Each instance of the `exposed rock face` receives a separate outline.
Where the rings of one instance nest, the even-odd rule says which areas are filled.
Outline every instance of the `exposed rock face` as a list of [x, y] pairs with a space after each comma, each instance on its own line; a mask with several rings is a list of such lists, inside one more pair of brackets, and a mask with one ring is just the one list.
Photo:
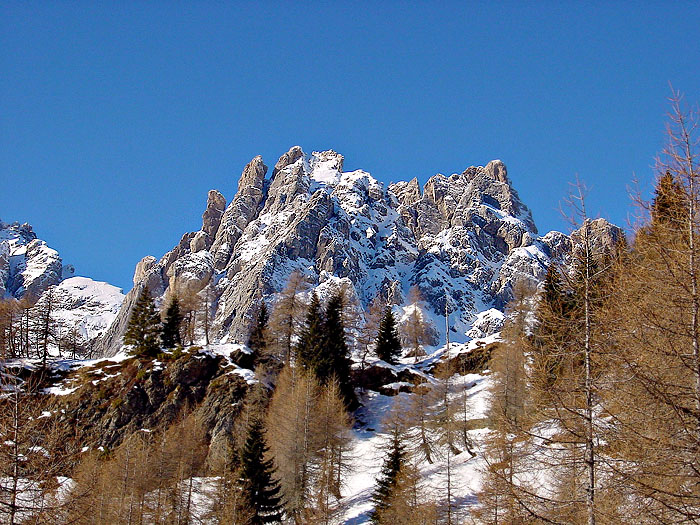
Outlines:
[[35, 239], [26, 246], [25, 261], [25, 270], [15, 275], [11, 286], [14, 291], [15, 295], [22, 294], [26, 294], [32, 297], [38, 297], [47, 287], [60, 282], [62, 275], [62, 261], [57, 252], [48, 247], [44, 241]]
[[144, 279], [151, 269], [156, 264], [157, 260], [155, 257], [149, 255], [143, 258], [136, 266], [133, 278], [134, 285], [138, 284]]
[[5, 297], [7, 294], [7, 288], [9, 281], [9, 277], [11, 269], [10, 266], [10, 259], [11, 251], [9, 242], [5, 241], [0, 241], [0, 297]]
[[222, 194], [215, 190], [210, 190], [208, 194], [207, 205], [206, 209], [202, 217], [203, 224], [202, 227], [203, 232], [213, 239], [218, 231], [220, 223], [226, 207], [226, 200]]
[[288, 166], [295, 163], [304, 156], [301, 146], [294, 146], [286, 153], [280, 157], [273, 170], [272, 179], [274, 179], [277, 173]]
[[206, 251], [200, 251], [196, 253], [190, 253], [176, 260], [170, 266], [167, 273], [170, 284], [177, 286], [179, 293], [190, 295], [200, 292], [209, 282], [213, 274], [214, 265], [212, 255]]
[[38, 239], [31, 226], [25, 223], [21, 225], [17, 223], [7, 224], [0, 221], [0, 287], [3, 296], [9, 296], [17, 298], [28, 296], [35, 300], [50, 286], [58, 284], [64, 276], [64, 270], [61, 259], [56, 251], [48, 247], [44, 241]]
[[584, 238], [584, 230], [587, 226], [590, 238], [592, 249], [595, 254], [613, 253], [616, 247], [624, 238], [624, 233], [621, 229], [602, 218], [589, 220], [577, 230], [572, 233], [571, 240], [574, 245], [581, 244]]
[[[512, 296], [513, 284], [520, 279], [540, 283], [551, 260], [568, 264], [572, 248], [572, 238], [554, 231], [540, 238], [530, 212], [520, 200], [509, 179], [505, 165], [497, 160], [449, 176], [435, 175], [421, 188], [417, 179], [385, 187], [365, 171], [343, 172], [343, 156], [332, 150], [305, 155], [297, 145], [279, 158], [269, 179], [265, 179], [267, 169], [261, 157], [256, 157], [244, 168], [236, 194], [224, 212], [215, 233], [216, 211], [223, 207], [219, 192], [210, 192], [201, 231], [185, 235], [177, 247], [157, 261], [142, 261], [135, 273], [136, 288], [127, 297], [121, 312], [102, 342], [106, 355], [117, 351], [129, 312], [139, 288], [147, 284], [158, 297], [175, 281], [192, 293], [205, 289], [211, 303], [212, 329], [209, 337], [214, 340], [245, 341], [253, 308], [261, 297], [271, 301], [294, 269], [303, 272], [317, 287], [330, 279], [346, 279], [352, 284], [353, 292], [365, 306], [379, 293], [394, 304], [402, 304], [410, 286], [417, 284], [427, 304], [427, 315], [434, 317], [439, 337], [444, 340], [444, 323], [436, 320], [443, 314], [446, 294], [450, 304], [453, 341], [498, 330], [500, 317], [477, 318], [477, 314], [492, 308], [502, 309]], [[610, 230], [593, 220], [590, 230], [603, 239]]]
[[52, 397], [53, 409], [62, 417], [56, 431], [65, 433], [66, 441], [78, 434], [85, 446], [113, 448], [118, 445], [128, 436], [143, 429], [156, 432], [165, 430], [191, 407], [200, 421], [204, 424], [211, 438], [209, 460], [223, 459], [231, 451], [234, 421], [240, 410], [248, 385], [243, 377], [234, 373], [236, 367], [224, 357], [194, 351], [156, 365], [152, 362], [133, 358], [118, 363], [103, 361], [68, 375], [65, 386], [73, 391], [69, 395]]
[[190, 251], [194, 253], [204, 250], [208, 250], [211, 246], [218, 230], [226, 207], [226, 201], [222, 194], [215, 190], [210, 190], [208, 195], [207, 206], [202, 218], [203, 225], [201, 230], [195, 233], [193, 237], [190, 241]]
[[236, 195], [231, 203], [226, 209], [220, 222], [212, 248], [216, 268], [220, 270], [225, 268], [230, 258], [237, 241], [250, 221], [258, 212], [258, 208], [263, 198], [263, 185], [265, 176], [268, 168], [263, 163], [261, 156], [257, 156], [246, 166], [240, 179]]

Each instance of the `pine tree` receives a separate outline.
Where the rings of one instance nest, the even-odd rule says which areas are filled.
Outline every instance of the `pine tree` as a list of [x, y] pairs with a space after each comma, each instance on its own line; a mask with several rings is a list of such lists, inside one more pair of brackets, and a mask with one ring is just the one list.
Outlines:
[[124, 336], [123, 343], [132, 347], [131, 354], [137, 356], [155, 357], [160, 349], [159, 338], [160, 340], [161, 326], [160, 317], [152, 301], [149, 289], [146, 285], [141, 292], [132, 311]]
[[180, 303], [176, 295], [173, 295], [165, 314], [165, 318], [162, 326], [161, 341], [164, 348], [173, 348], [177, 345], [182, 345], [180, 330], [183, 318], [180, 308]]
[[388, 507], [393, 496], [401, 472], [405, 462], [406, 456], [405, 448], [401, 440], [400, 428], [396, 425], [392, 430], [391, 439], [388, 449], [388, 453], [378, 479], [377, 480], [377, 487], [372, 497], [375, 507], [371, 517], [372, 523], [379, 524], [382, 511]]
[[677, 181], [668, 169], [664, 175], [659, 178], [655, 191], [655, 195], [651, 207], [652, 225], [657, 225], [662, 224], [670, 226], [682, 227], [687, 220], [688, 212], [687, 198], [683, 186]]
[[316, 373], [320, 382], [325, 385], [334, 375], [338, 382], [341, 395], [347, 407], [351, 409], [356, 408], [357, 401], [351, 381], [351, 370], [342, 312], [344, 304], [344, 298], [342, 290], [331, 297], [326, 307], [323, 325], [323, 342], [322, 347], [325, 357], [318, 360], [321, 367], [328, 365], [329, 369], [317, 368]]
[[243, 483], [243, 491], [254, 514], [250, 521], [251, 525], [260, 525], [272, 523], [281, 523], [282, 511], [279, 482], [273, 479], [274, 469], [273, 460], [265, 457], [269, 450], [264, 438], [262, 423], [256, 418], [250, 426], [247, 439], [241, 454], [241, 476]]
[[256, 320], [248, 340], [248, 346], [253, 352], [255, 356], [259, 358], [265, 351], [267, 347], [267, 327], [269, 319], [269, 313], [265, 301], [262, 300], [256, 316]]
[[306, 313], [304, 325], [302, 329], [296, 349], [296, 356], [298, 365], [308, 370], [315, 372], [317, 376], [323, 376], [332, 367], [328, 357], [328, 353], [324, 351], [322, 342], [323, 336], [323, 320], [319, 298], [314, 292]]
[[401, 345], [396, 326], [396, 322], [390, 307], [387, 307], [379, 328], [379, 333], [376, 342], [375, 352], [379, 358], [391, 364], [396, 364], [401, 351]]
[[563, 354], [554, 349], [564, 344], [569, 337], [570, 323], [574, 308], [574, 301], [569, 290], [566, 290], [563, 280], [561, 270], [556, 264], [552, 263], [548, 268], [542, 288], [536, 313], [537, 324], [533, 336], [534, 350], [534, 368], [541, 372], [539, 376], [544, 382], [543, 386], [551, 385], [557, 378], [563, 363]]

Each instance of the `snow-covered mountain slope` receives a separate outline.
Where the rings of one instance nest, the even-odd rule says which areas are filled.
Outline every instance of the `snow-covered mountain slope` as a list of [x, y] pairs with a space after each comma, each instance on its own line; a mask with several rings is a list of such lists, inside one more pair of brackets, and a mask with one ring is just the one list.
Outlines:
[[107, 283], [95, 281], [85, 277], [73, 277], [74, 269], [72, 265], [64, 265], [57, 251], [38, 238], [30, 225], [16, 223], [8, 224], [0, 221], [0, 297], [19, 299], [26, 297], [39, 308], [47, 303], [51, 291], [51, 318], [58, 325], [57, 336], [64, 336], [70, 332], [84, 345], [89, 345], [109, 328], [120, 309], [124, 296], [120, 289]]
[[[364, 404], [359, 415], [366, 418], [368, 425], [364, 427], [357, 427], [353, 430], [349, 455], [351, 464], [347, 478], [341, 491], [343, 497], [340, 502], [342, 518], [337, 522], [349, 525], [371, 524], [370, 516], [374, 506], [372, 498], [377, 486], [377, 479], [386, 457], [386, 448], [390, 438], [390, 431], [384, 419], [397, 405], [405, 407], [410, 405], [411, 393], [402, 393], [396, 396], [388, 396], [369, 391], [363, 400]], [[475, 428], [468, 432], [472, 454], [463, 446], [456, 447], [455, 454], [450, 458], [451, 480], [453, 493], [454, 517], [456, 523], [468, 523], [470, 509], [477, 501], [477, 492], [481, 487], [482, 471], [486, 466], [482, 453], [484, 439], [488, 432], [487, 428]], [[478, 374], [468, 374], [463, 376], [457, 375], [451, 378], [450, 399], [457, 405], [463, 404], [463, 398], [467, 396], [467, 408], [465, 414], [460, 414], [457, 419], [466, 417], [468, 422], [484, 420], [487, 416], [489, 401], [488, 387], [491, 377]], [[420, 478], [421, 499], [443, 503], [445, 499], [446, 460], [447, 448], [436, 447], [432, 464], [422, 458], [413, 458]]]
[[0, 221], [0, 297], [11, 297], [20, 298], [26, 295], [37, 299], [49, 286], [58, 284], [62, 279], [72, 276], [74, 270], [72, 266], [64, 266], [57, 251], [47, 246], [46, 242], [39, 240], [30, 225], [16, 223], [8, 224]]
[[96, 281], [83, 277], [71, 277], [46, 291], [36, 304], [40, 307], [48, 301], [50, 292], [52, 296], [52, 318], [60, 325], [63, 332], [74, 330], [76, 335], [84, 342], [92, 342], [109, 328], [120, 309], [124, 296], [121, 289], [107, 283]]
[[[396, 306], [404, 304], [409, 288], [417, 285], [426, 301], [429, 317], [440, 317], [448, 300], [451, 312], [452, 340], [468, 340], [473, 329], [481, 336], [500, 329], [494, 316], [477, 328], [478, 314], [491, 308], [504, 309], [517, 279], [540, 283], [551, 260], [567, 260], [571, 250], [571, 238], [557, 231], [539, 237], [529, 209], [520, 200], [501, 161], [496, 160], [449, 176], [435, 175], [421, 189], [416, 179], [385, 186], [363, 170], [343, 172], [343, 156], [331, 150], [307, 155], [297, 145], [284, 154], [276, 164], [269, 179], [261, 156], [255, 157], [244, 169], [234, 198], [228, 205], [219, 191], [210, 191], [201, 231], [184, 234], [178, 246], [158, 260], [149, 255], [136, 266], [133, 289], [113, 325], [99, 344], [105, 356], [118, 351], [131, 308], [141, 288], [147, 284], [154, 295], [162, 296], [169, 287], [208, 296], [213, 318], [213, 340], [244, 341], [247, 336], [251, 313], [260, 299], [272, 300], [294, 269], [303, 272], [316, 287], [331, 279], [343, 278], [351, 282], [356, 296], [365, 306], [378, 294]], [[600, 228], [601, 235], [617, 235], [616, 228], [603, 221]], [[440, 339], [445, 339], [442, 321], [433, 323]]]
[[[184, 408], [191, 405], [210, 433], [208, 460], [213, 464], [230, 453], [236, 418], [240, 417], [247, 388], [262, 380], [254, 371], [239, 367], [232, 358], [240, 351], [249, 351], [239, 345], [229, 343], [187, 348], [177, 354], [169, 351], [150, 362], [133, 358], [123, 353], [108, 359], [76, 360], [52, 360], [49, 365], [55, 373], [50, 375], [54, 383], [44, 391], [53, 396], [44, 417], [57, 417], [54, 431], [67, 438], [79, 434], [85, 451], [102, 447], [113, 449], [136, 432], [161, 432], [174, 422]], [[447, 462], [449, 458], [454, 523], [467, 523], [481, 484], [485, 441], [488, 436], [487, 420], [491, 374], [471, 371], [463, 375], [455, 374], [449, 380], [447, 394], [456, 410], [455, 418], [458, 429], [467, 428], [467, 446], [461, 431], [449, 453], [446, 445], [440, 445], [436, 428], [426, 430], [432, 443], [430, 462], [419, 454], [411, 455], [411, 462], [419, 474], [421, 499], [444, 504]], [[369, 524], [378, 475], [386, 457], [386, 446], [390, 436], [390, 416], [394, 407], [405, 416], [409, 411], [415, 394], [394, 388], [395, 395], [386, 395], [377, 390], [357, 388], [363, 406], [354, 414], [355, 424], [348, 431], [346, 466], [332, 523], [351, 525]], [[438, 389], [443, 387], [429, 369], [442, 357], [456, 358], [498, 341], [497, 337], [452, 345], [449, 352], [443, 347], [417, 365], [410, 358], [394, 366], [370, 357], [368, 365], [383, 367]], [[217, 504], [216, 495], [196, 485], [193, 497], [208, 509]], [[440, 410], [441, 395], [427, 395], [427, 413], [434, 414]], [[40, 361], [19, 360], [11, 366], [38, 370]], [[215, 523], [193, 508], [193, 516], [203, 523]], [[409, 438], [407, 446], [414, 451], [416, 443]], [[216, 487], [215, 478], [209, 478], [212, 487]]]

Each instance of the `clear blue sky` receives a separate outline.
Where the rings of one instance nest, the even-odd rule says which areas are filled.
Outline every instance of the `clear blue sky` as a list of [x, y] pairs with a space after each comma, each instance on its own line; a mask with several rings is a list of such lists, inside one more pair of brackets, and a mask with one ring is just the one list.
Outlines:
[[184, 232], [198, 229], [208, 190], [215, 187], [231, 200], [243, 165], [260, 153], [270, 167], [291, 145], [300, 144], [307, 151], [332, 148], [346, 155], [346, 169], [363, 168], [385, 182], [416, 177], [422, 182], [437, 172], [449, 174], [500, 157], [507, 165], [514, 185], [531, 209], [541, 232], [567, 229], [556, 208], [577, 173], [591, 186], [589, 209], [623, 225], [630, 211], [626, 188], [635, 174], [648, 189], [653, 180], [652, 159], [662, 145], [669, 81], [692, 102], [700, 101], [700, 2], [384, 2], [363, 3], [248, 2], [4, 2], [0, 7], [0, 219], [26, 221], [80, 273], [130, 289], [134, 264], [146, 254], [161, 255], [175, 245]]

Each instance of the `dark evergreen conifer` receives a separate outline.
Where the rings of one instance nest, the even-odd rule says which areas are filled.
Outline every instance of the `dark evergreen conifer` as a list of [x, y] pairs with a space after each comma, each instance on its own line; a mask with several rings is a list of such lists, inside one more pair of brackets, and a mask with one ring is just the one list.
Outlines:
[[345, 328], [342, 315], [344, 304], [344, 293], [340, 290], [330, 298], [326, 307], [323, 326], [323, 343], [322, 348], [325, 356], [319, 359], [319, 366], [316, 370], [316, 374], [321, 383], [325, 383], [334, 375], [339, 385], [340, 392], [347, 407], [351, 410], [356, 409], [357, 401], [351, 380], [351, 363], [349, 357], [349, 352], [346, 340]]
[[405, 449], [402, 443], [398, 429], [394, 429], [388, 449], [388, 453], [377, 481], [377, 486], [372, 498], [375, 508], [371, 515], [371, 521], [376, 524], [380, 523], [380, 513], [389, 506], [397, 484], [398, 478], [404, 466], [406, 455]]
[[324, 358], [323, 345], [323, 320], [319, 298], [314, 292], [307, 310], [304, 323], [296, 349], [296, 359], [298, 365], [308, 370], [315, 371], [330, 366], [321, 362]]
[[555, 313], [562, 314], [566, 306], [566, 297], [560, 272], [556, 265], [552, 263], [548, 266], [543, 286], [543, 291], [541, 299], [542, 303]]
[[177, 345], [181, 345], [180, 327], [181, 327], [183, 316], [180, 309], [180, 304], [177, 297], [174, 294], [166, 311], [165, 318], [163, 322], [161, 338], [162, 344], [164, 348], [173, 348]]
[[267, 332], [267, 327], [269, 319], [269, 313], [265, 301], [261, 300], [253, 328], [248, 340], [248, 346], [253, 352], [256, 357], [261, 356], [267, 347], [267, 340], [266, 336]]
[[256, 417], [249, 428], [247, 439], [241, 453], [241, 478], [244, 495], [253, 513], [249, 524], [254, 525], [261, 525], [273, 523], [281, 523], [282, 517], [282, 510], [279, 481], [273, 479], [274, 471], [273, 460], [265, 457], [269, 450], [264, 437], [262, 423]]
[[150, 294], [151, 293], [146, 285], [141, 292], [132, 311], [123, 339], [124, 345], [132, 345], [132, 354], [138, 356], [155, 357], [160, 350], [161, 321]]
[[652, 225], [664, 224], [680, 227], [687, 221], [688, 213], [687, 201], [683, 187], [678, 181], [676, 181], [670, 171], [667, 171], [658, 181], [655, 191], [655, 195], [652, 204]]
[[566, 289], [560, 270], [556, 264], [553, 263], [548, 267], [536, 312], [537, 324], [534, 333], [533, 341], [535, 349], [534, 356], [535, 368], [541, 372], [540, 376], [546, 383], [551, 385], [558, 377], [560, 368], [563, 363], [560, 352], [552, 352], [552, 348], [558, 348], [568, 336], [567, 331], [571, 328], [567, 322], [573, 311], [575, 302], [570, 291]]
[[321, 384], [325, 384], [334, 376], [338, 382], [342, 398], [349, 410], [354, 410], [357, 406], [357, 401], [351, 381], [351, 364], [345, 336], [345, 330], [342, 315], [344, 299], [341, 291], [331, 297], [324, 312], [322, 312], [319, 300], [315, 292], [308, 307], [304, 325], [296, 349], [297, 362], [300, 366], [312, 372]]
[[381, 359], [391, 364], [396, 364], [401, 352], [401, 345], [396, 326], [396, 322], [393, 315], [391, 308], [387, 307], [380, 324], [379, 331], [376, 343], [375, 353]]

